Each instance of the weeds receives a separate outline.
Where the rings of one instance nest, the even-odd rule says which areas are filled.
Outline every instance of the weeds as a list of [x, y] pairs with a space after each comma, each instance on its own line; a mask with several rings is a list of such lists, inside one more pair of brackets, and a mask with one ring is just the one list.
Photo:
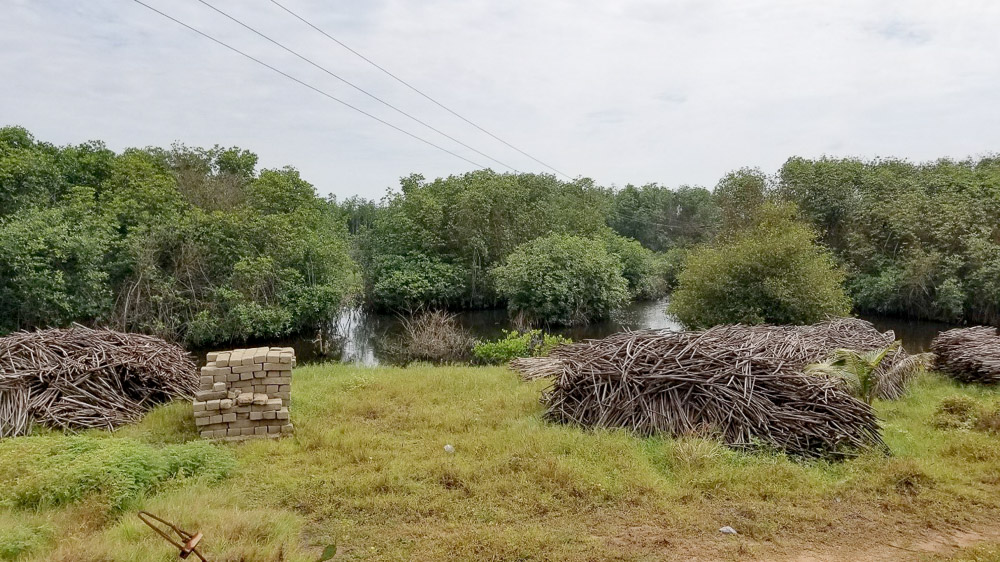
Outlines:
[[466, 360], [474, 341], [469, 333], [458, 324], [455, 315], [442, 311], [427, 311], [402, 319], [405, 337], [403, 348], [407, 359], [413, 361], [427, 361], [439, 363]]

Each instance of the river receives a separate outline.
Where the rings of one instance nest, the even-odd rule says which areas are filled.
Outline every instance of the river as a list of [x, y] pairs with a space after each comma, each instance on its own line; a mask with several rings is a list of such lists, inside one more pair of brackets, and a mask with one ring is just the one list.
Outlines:
[[[328, 355], [321, 354], [318, 345], [310, 338], [290, 338], [278, 344], [295, 347], [300, 363], [333, 360], [367, 366], [372, 366], [392, 361], [392, 342], [402, 333], [402, 324], [399, 316], [373, 313], [357, 309], [343, 313], [334, 323], [338, 337], [330, 343]], [[610, 320], [581, 326], [548, 330], [576, 340], [603, 337], [620, 331], [652, 328], [678, 330], [682, 329], [680, 324], [665, 313], [666, 300], [635, 303], [615, 313]], [[871, 321], [880, 331], [893, 330], [908, 351], [916, 353], [927, 350], [934, 336], [953, 325], [931, 321], [869, 316], [864, 319]], [[504, 329], [512, 328], [506, 309], [491, 309], [457, 313], [457, 321], [476, 338], [491, 339], [502, 337]]]

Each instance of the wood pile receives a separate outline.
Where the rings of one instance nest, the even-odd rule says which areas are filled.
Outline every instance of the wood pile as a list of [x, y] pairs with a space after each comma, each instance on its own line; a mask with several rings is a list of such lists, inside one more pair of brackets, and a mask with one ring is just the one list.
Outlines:
[[[821, 361], [837, 348], [867, 351], [889, 347], [895, 338], [892, 332], [880, 333], [870, 323], [855, 319], [837, 319], [811, 326], [759, 326], [727, 325], [691, 332], [651, 330], [623, 333], [599, 340], [590, 340], [557, 348], [548, 357], [517, 360], [511, 366], [527, 378], [554, 377], [552, 386], [543, 397], [549, 419], [594, 427], [624, 427], [641, 434], [663, 432], [673, 435], [695, 434], [718, 437], [731, 446], [741, 448], [765, 446], [804, 456], [844, 456], [866, 448], [886, 451], [875, 412], [868, 405], [852, 396], [834, 379], [803, 374], [805, 365]], [[886, 369], [906, 355], [901, 349], [886, 360]]]
[[177, 397], [190, 397], [198, 387], [197, 369], [188, 354], [181, 348], [155, 337], [73, 325], [70, 329], [51, 329], [32, 332], [22, 331], [0, 338], [0, 438], [26, 434], [33, 423], [61, 429], [114, 428], [134, 421], [154, 406]]
[[1000, 334], [996, 328], [983, 326], [960, 328], [945, 331], [935, 337], [931, 344], [931, 351], [935, 354], [934, 367], [962, 382], [992, 384], [1000, 383]]

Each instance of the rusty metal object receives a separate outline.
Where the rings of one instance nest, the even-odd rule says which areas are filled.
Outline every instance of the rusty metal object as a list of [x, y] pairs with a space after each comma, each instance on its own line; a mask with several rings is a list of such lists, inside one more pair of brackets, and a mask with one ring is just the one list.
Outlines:
[[[143, 522], [175, 547], [179, 549], [179, 557], [186, 560], [191, 554], [195, 554], [202, 562], [209, 562], [197, 549], [197, 546], [203, 537], [202, 533], [198, 532], [194, 534], [189, 533], [181, 529], [172, 523], [146, 511], [140, 511], [137, 515]], [[181, 539], [179, 541], [173, 537], [156, 523], [161, 524], [174, 532]]]

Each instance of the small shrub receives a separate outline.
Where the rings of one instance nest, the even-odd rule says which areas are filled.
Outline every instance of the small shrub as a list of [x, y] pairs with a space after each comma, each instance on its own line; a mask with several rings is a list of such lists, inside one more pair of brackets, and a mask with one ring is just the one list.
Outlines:
[[53, 529], [47, 525], [16, 520], [12, 521], [5, 521], [0, 517], [0, 560], [9, 561], [17, 560], [49, 543], [54, 533]]
[[994, 407], [991, 409], [985, 409], [981, 410], [975, 422], [975, 428], [978, 430], [996, 433], [1000, 433], [1000, 407]]
[[412, 361], [426, 361], [437, 362], [460, 361], [468, 358], [473, 341], [469, 333], [458, 324], [455, 315], [442, 311], [428, 311], [403, 319], [404, 335], [403, 351], [406, 359]]
[[782, 324], [811, 324], [833, 316], [847, 316], [850, 312], [850, 303], [842, 286], [846, 274], [835, 262], [829, 251], [816, 243], [816, 234], [811, 227], [796, 219], [793, 208], [769, 205], [764, 207], [753, 225], [727, 235], [714, 245], [696, 249], [688, 256], [669, 304], [669, 312], [689, 328], [694, 329], [729, 323], [760, 324], [764, 322]]
[[629, 299], [628, 281], [623, 275], [624, 267], [619, 257], [608, 252], [602, 241], [567, 235], [551, 235], [533, 240], [519, 246], [492, 272], [498, 293], [506, 300], [511, 313], [522, 314], [528, 321], [567, 325], [582, 324], [608, 317], [612, 311], [624, 305]]
[[515, 330], [504, 330], [505, 334], [503, 338], [495, 340], [477, 341], [473, 348], [473, 355], [476, 362], [483, 364], [504, 364], [516, 358], [545, 356], [558, 345], [572, 343], [572, 340], [558, 335], [545, 333], [538, 329], [520, 332]]
[[961, 395], [955, 395], [943, 399], [937, 408], [932, 418], [932, 426], [941, 429], [971, 429], [976, 423], [980, 406], [973, 398]]
[[236, 462], [231, 452], [206, 442], [195, 442], [158, 448], [127, 438], [102, 438], [83, 435], [71, 436], [53, 434], [10, 439], [0, 443], [0, 503], [23, 509], [65, 505], [95, 498], [110, 511], [119, 511], [140, 496], [154, 491], [172, 479], [196, 478], [213, 482], [228, 476], [235, 468]]

